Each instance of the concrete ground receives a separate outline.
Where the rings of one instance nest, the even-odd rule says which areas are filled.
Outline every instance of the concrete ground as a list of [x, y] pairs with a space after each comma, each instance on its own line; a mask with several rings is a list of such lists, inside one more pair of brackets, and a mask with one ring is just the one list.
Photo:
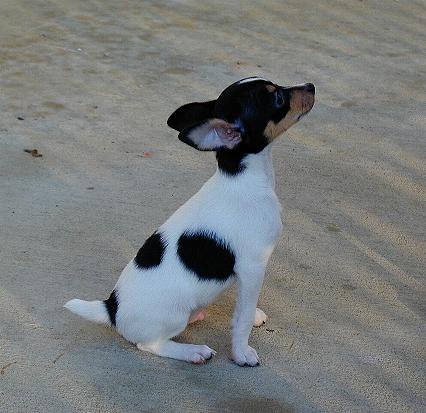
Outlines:
[[[425, 203], [426, 199], [425, 80], [425, 1], [359, 1], [303, 0], [248, 2], [206, 1], [2, 0], [0, 4], [0, 399], [3, 412], [425, 412]], [[212, 154], [199, 153], [179, 142], [175, 132], [165, 126], [168, 115], [182, 103], [213, 98], [232, 81], [258, 73], [283, 85], [311, 81], [317, 86], [317, 104], [309, 116], [276, 143], [274, 150], [278, 195], [283, 205], [284, 233], [271, 260], [259, 304], [270, 317], [267, 325], [252, 332], [251, 343], [258, 351], [263, 364], [255, 369], [237, 367], [230, 362], [230, 319], [235, 296], [232, 290], [208, 309], [208, 319], [187, 329], [180, 340], [209, 345], [219, 353], [208, 365], [196, 366], [143, 354], [109, 329], [79, 319], [61, 307], [70, 298], [107, 298], [120, 272], [145, 239], [216, 170]], [[44, 156], [35, 158], [23, 150], [36, 148]]]

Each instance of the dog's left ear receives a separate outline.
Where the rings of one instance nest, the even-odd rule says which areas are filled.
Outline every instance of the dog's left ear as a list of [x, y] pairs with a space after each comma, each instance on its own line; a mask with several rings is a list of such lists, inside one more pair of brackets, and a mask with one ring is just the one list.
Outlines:
[[221, 119], [216, 118], [212, 118], [185, 129], [180, 132], [178, 138], [182, 141], [195, 148], [202, 151], [215, 151], [221, 149], [232, 149], [241, 142], [241, 132], [236, 126]]
[[182, 141], [199, 150], [206, 151], [212, 151], [224, 148], [231, 149], [241, 142], [241, 134], [238, 128], [234, 125], [223, 120], [214, 117], [214, 108], [216, 100], [205, 102], [195, 102], [184, 105], [177, 109], [169, 118], [167, 122], [168, 126], [180, 132], [178, 137]]
[[199, 123], [204, 120], [206, 120], [213, 117], [214, 108], [216, 100], [204, 102], [195, 102], [183, 105], [173, 112], [170, 116], [167, 121], [168, 126], [180, 132], [184, 129]]

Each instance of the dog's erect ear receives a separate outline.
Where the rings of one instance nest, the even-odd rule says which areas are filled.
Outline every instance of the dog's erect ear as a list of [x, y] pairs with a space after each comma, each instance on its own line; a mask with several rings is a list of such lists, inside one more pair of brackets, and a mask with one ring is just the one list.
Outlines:
[[168, 126], [180, 132], [184, 129], [199, 123], [213, 117], [213, 112], [216, 100], [204, 102], [197, 102], [186, 104], [180, 107], [174, 112], [170, 116], [167, 121]]
[[189, 127], [181, 131], [178, 136], [180, 140], [201, 151], [215, 151], [221, 149], [232, 149], [241, 142], [241, 132], [236, 126], [223, 120], [215, 118], [212, 118]]

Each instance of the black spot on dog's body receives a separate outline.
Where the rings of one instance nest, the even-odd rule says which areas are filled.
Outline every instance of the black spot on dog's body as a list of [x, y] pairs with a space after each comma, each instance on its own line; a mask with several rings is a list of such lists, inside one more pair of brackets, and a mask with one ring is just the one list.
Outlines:
[[177, 252], [179, 257], [187, 269], [195, 273], [200, 280], [208, 280], [225, 281], [234, 274], [235, 256], [229, 245], [224, 241], [217, 237], [214, 233], [204, 231], [194, 232], [184, 232], [180, 237], [178, 241], [178, 247]]
[[139, 250], [134, 260], [137, 267], [142, 269], [146, 269], [154, 267], [160, 265], [165, 251], [166, 245], [162, 238], [160, 233], [156, 232], [150, 236]]
[[116, 322], [116, 315], [118, 307], [118, 296], [115, 290], [113, 290], [110, 296], [107, 300], [103, 300], [108, 313], [111, 323], [111, 324], [115, 326]]

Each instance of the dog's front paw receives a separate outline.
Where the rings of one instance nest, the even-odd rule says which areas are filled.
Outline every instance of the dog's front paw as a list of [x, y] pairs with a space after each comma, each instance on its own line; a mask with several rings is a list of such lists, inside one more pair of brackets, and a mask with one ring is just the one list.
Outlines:
[[256, 350], [249, 346], [245, 347], [247, 348], [241, 350], [239, 349], [233, 350], [233, 353], [232, 358], [233, 362], [240, 366], [245, 366], [254, 367], [259, 365], [259, 359]]

